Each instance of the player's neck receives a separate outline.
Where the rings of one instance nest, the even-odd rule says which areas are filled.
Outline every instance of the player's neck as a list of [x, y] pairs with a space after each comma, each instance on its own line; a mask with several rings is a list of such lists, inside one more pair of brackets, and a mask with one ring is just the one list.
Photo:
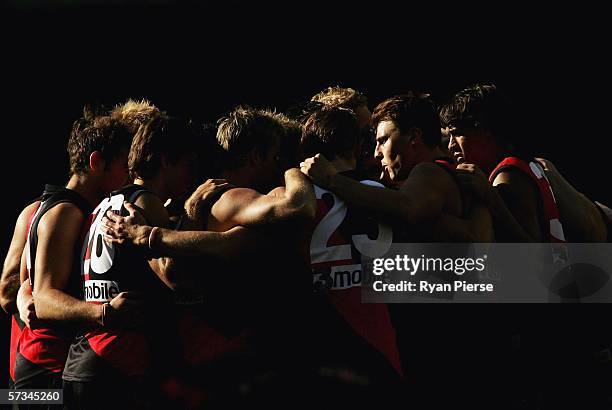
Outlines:
[[66, 185], [66, 189], [67, 188], [76, 192], [80, 195], [91, 204], [92, 208], [96, 206], [99, 202], [101, 198], [100, 197], [99, 188], [91, 176], [87, 175], [81, 175], [73, 174]]
[[338, 172], [342, 172], [354, 170], [356, 169], [356, 159], [354, 158], [345, 158], [338, 156], [337, 155], [335, 159], [331, 161], [331, 163]]

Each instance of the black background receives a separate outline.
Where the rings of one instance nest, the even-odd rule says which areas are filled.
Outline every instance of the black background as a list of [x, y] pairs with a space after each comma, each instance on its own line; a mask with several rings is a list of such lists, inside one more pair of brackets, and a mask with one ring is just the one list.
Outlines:
[[[459, 88], [477, 82], [496, 82], [521, 109], [516, 120], [535, 154], [552, 159], [566, 178], [591, 198], [612, 204], [612, 193], [608, 180], [608, 120], [609, 67], [602, 11], [565, 8], [538, 10], [519, 4], [479, 10], [449, 9], [440, 4], [436, 10], [404, 9], [383, 2], [338, 4], [294, 2], [278, 5], [225, 3], [197, 7], [192, 4], [172, 5], [163, 1], [127, 6], [120, 1], [102, 6], [94, 2], [74, 4], [65, 2], [14, 2], [2, 9], [2, 47], [0, 61], [2, 73], [1, 167], [4, 209], [0, 222], [0, 249], [7, 249], [15, 219], [26, 202], [37, 195], [45, 182], [64, 183], [69, 173], [65, 148], [71, 123], [80, 116], [84, 102], [99, 102], [111, 106], [130, 97], [146, 97], [168, 112], [212, 121], [238, 103], [285, 109], [329, 85], [351, 86], [368, 94], [371, 108], [386, 97], [412, 89], [428, 91], [440, 100]], [[602, 308], [579, 312], [552, 307], [545, 308], [559, 319], [603, 316]], [[1, 343], [8, 347], [8, 317], [1, 316]], [[8, 354], [0, 354], [3, 385]]]

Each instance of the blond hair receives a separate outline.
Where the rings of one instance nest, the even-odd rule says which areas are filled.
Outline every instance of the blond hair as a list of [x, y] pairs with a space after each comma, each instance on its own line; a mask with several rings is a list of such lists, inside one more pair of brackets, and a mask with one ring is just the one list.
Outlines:
[[138, 130], [140, 126], [147, 123], [154, 117], [162, 113], [158, 108], [149, 101], [145, 99], [139, 101], [131, 99], [128, 99], [125, 103], [119, 104], [111, 111], [110, 116], [114, 119], [119, 121], [134, 135]]
[[337, 86], [329, 87], [315, 95], [311, 99], [312, 102], [318, 102], [328, 106], [352, 109], [354, 111], [361, 106], [367, 105], [367, 98], [362, 93], [351, 88], [345, 88]]

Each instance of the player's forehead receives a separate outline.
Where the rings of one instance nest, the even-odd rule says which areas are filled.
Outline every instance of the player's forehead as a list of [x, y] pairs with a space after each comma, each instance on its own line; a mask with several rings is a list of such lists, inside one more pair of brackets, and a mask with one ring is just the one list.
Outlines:
[[390, 120], [386, 120], [378, 123], [376, 130], [376, 138], [378, 139], [392, 136], [400, 133], [399, 127], [398, 127], [396, 122]]

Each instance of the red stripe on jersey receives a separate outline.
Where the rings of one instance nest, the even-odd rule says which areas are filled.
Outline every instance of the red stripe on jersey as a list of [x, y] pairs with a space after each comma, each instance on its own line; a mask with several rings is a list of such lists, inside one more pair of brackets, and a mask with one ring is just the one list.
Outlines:
[[350, 326], [365, 340], [383, 354], [398, 373], [402, 375], [399, 352], [397, 346], [396, 333], [386, 304], [365, 304], [361, 303], [361, 288], [353, 288], [338, 291], [330, 292], [330, 301]]
[[502, 172], [504, 168], [511, 167], [519, 169], [528, 175], [538, 188], [543, 206], [545, 219], [547, 224], [549, 241], [552, 243], [566, 243], [560, 219], [560, 215], [552, 189], [543, 169], [540, 165], [535, 162], [528, 162], [516, 157], [507, 157], [497, 165], [490, 175], [489, 180], [492, 183], [498, 174]]
[[179, 320], [179, 334], [185, 360], [192, 365], [196, 365], [220, 358], [226, 354], [246, 352], [248, 349], [245, 332], [236, 337], [228, 338], [209, 326], [205, 321], [190, 311], [186, 311], [181, 313]]
[[32, 329], [25, 327], [20, 335], [19, 344], [19, 353], [28, 360], [33, 363], [41, 366], [55, 373], [60, 373], [63, 371], [70, 344], [69, 340], [59, 335], [53, 330], [44, 328], [40, 329]]
[[129, 377], [136, 376], [142, 376], [146, 373], [149, 360], [149, 352], [148, 345], [144, 334], [131, 331], [123, 331], [97, 330], [86, 334], [85, 337], [89, 345], [94, 352], [106, 362], [124, 375]]

